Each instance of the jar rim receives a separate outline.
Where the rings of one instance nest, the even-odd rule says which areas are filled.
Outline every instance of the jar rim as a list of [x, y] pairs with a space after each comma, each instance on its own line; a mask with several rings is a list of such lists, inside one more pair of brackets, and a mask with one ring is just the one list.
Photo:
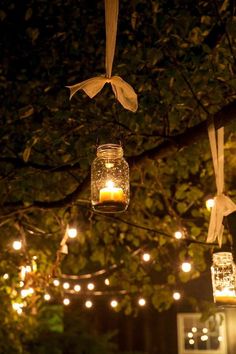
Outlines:
[[116, 149], [124, 151], [123, 150], [123, 149], [121, 145], [112, 143], [106, 143], [108, 144], [103, 144], [98, 146], [97, 149], [97, 151], [108, 149]]
[[230, 252], [215, 252], [217, 253], [213, 253], [213, 262], [231, 262], [235, 261], [233, 259], [233, 254]]
[[108, 158], [113, 159], [122, 158], [123, 156], [123, 149], [121, 145], [117, 144], [104, 144], [97, 147], [97, 156], [101, 158]]
[[223, 252], [217, 252], [213, 253], [213, 256], [216, 256], [214, 255], [219, 256], [230, 256], [228, 255], [232, 256], [232, 252], [227, 252], [221, 251]]

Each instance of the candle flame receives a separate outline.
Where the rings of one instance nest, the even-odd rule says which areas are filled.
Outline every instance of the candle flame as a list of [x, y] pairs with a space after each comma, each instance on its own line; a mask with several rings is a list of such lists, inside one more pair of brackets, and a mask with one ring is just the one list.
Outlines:
[[109, 188], [114, 188], [114, 182], [110, 180], [106, 182], [106, 187]]

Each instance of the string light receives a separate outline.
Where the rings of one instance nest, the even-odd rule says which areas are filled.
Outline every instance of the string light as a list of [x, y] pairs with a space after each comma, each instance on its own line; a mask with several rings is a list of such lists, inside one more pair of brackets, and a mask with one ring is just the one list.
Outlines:
[[192, 345], [196, 342], [192, 339], [190, 339], [189, 342], [190, 345]]
[[8, 278], [9, 280], [9, 275], [10, 274], [6, 273], [3, 275], [3, 279], [7, 280]]
[[63, 283], [63, 288], [66, 290], [70, 288], [70, 284], [68, 282], [64, 282], [66, 283]]
[[197, 328], [196, 327], [192, 327], [192, 332], [195, 333], [197, 332]]
[[23, 298], [28, 296], [29, 294], [28, 289], [22, 289], [20, 293], [21, 293], [21, 297]]
[[110, 284], [110, 282], [108, 278], [107, 277], [104, 281], [105, 285], [109, 286]]
[[117, 300], [112, 300], [110, 303], [111, 307], [115, 308], [116, 306], [117, 308], [118, 304]]
[[44, 295], [44, 299], [47, 301], [49, 301], [51, 298], [50, 293], [49, 295], [48, 293]]
[[206, 335], [202, 335], [201, 338], [202, 341], [207, 341], [208, 340], [208, 336]]
[[174, 233], [174, 237], [177, 239], [181, 239], [183, 237], [183, 233], [181, 231], [177, 231]]
[[59, 286], [60, 285], [60, 281], [58, 279], [54, 279], [53, 282], [54, 287], [55, 286]]
[[209, 212], [213, 207], [215, 203], [214, 199], [211, 198], [207, 200], [206, 203], [206, 207]]
[[64, 298], [63, 300], [63, 304], [66, 306], [68, 306], [70, 304], [70, 300], [68, 298]]
[[29, 294], [32, 295], [34, 293], [34, 289], [32, 287], [28, 289]]
[[75, 228], [68, 228], [67, 234], [68, 232], [68, 237], [72, 239], [75, 238], [76, 238], [77, 234], [77, 229]]
[[183, 272], [187, 272], [186, 273], [191, 271], [192, 265], [191, 267], [191, 263], [187, 262], [183, 262], [181, 266]]
[[23, 287], [24, 285], [24, 281], [20, 281], [19, 284], [20, 287]]
[[18, 314], [22, 314], [23, 310], [22, 311], [23, 304], [21, 303], [14, 302], [12, 303], [12, 307]]
[[17, 251], [21, 249], [22, 247], [22, 242], [18, 240], [15, 240], [12, 244], [13, 249]]
[[188, 332], [187, 336], [189, 337], [187, 338], [193, 338], [193, 333], [192, 332]]
[[204, 334], [208, 333], [208, 329], [207, 328], [203, 328], [202, 331]]
[[85, 307], [87, 308], [91, 308], [93, 305], [93, 304], [91, 300], [87, 300], [85, 303]]
[[21, 297], [24, 298], [28, 296], [33, 294], [34, 293], [34, 289], [32, 287], [27, 289], [22, 289], [20, 293], [21, 293]]
[[177, 301], [180, 300], [181, 296], [182, 295], [178, 292], [174, 292], [173, 295], [173, 299]]
[[94, 290], [95, 286], [93, 283], [89, 283], [87, 286], [88, 290]]
[[143, 261], [148, 262], [150, 261], [151, 257], [149, 253], [144, 253], [142, 256]]
[[28, 266], [21, 266], [20, 275], [21, 280], [25, 280], [26, 274], [31, 272], [32, 270], [31, 266], [27, 265]]
[[77, 284], [74, 286], [74, 290], [77, 292], [79, 292], [81, 290], [81, 286], [78, 284]]
[[145, 306], [146, 304], [146, 300], [143, 298], [139, 298], [138, 302], [139, 306]]

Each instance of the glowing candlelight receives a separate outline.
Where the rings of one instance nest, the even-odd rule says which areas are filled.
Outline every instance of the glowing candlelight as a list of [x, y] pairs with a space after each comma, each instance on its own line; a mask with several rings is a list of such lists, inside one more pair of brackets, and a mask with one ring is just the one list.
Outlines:
[[235, 290], [231, 290], [229, 289], [225, 288], [221, 290], [216, 290], [214, 294], [214, 298], [215, 302], [226, 303], [231, 303], [236, 304], [236, 294]]
[[114, 187], [114, 182], [109, 180], [109, 181], [106, 182], [106, 187], [100, 189], [99, 196], [99, 202], [101, 203], [110, 201], [119, 202], [124, 202], [124, 193], [122, 189], [123, 188], [120, 188]]

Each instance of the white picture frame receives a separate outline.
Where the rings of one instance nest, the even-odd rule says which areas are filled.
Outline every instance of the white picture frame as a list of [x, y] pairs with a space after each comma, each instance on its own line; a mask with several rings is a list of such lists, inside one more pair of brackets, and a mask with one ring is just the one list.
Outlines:
[[214, 316], [210, 317], [207, 321], [203, 322], [201, 320], [201, 313], [181, 313], [177, 314], [178, 343], [178, 354], [227, 354], [227, 347], [226, 324], [225, 316], [223, 312], [219, 312]]

